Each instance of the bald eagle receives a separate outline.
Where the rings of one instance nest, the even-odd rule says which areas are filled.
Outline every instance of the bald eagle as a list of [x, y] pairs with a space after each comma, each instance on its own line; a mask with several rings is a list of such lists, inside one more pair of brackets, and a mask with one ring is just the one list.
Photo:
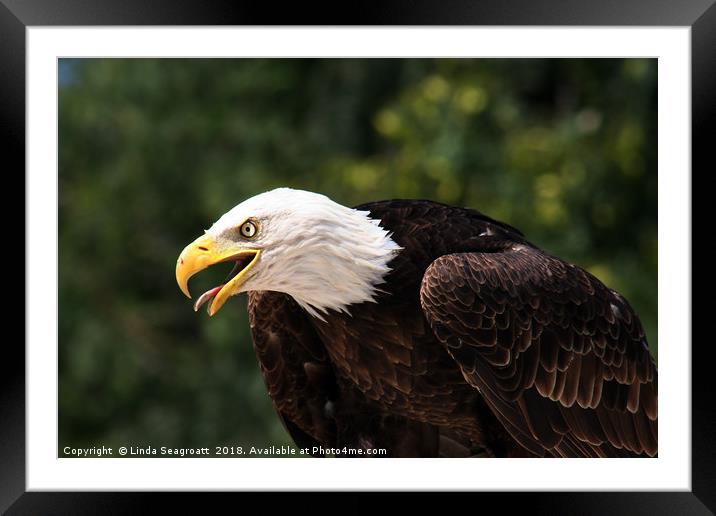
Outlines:
[[230, 210], [179, 254], [176, 269], [177, 284], [189, 298], [188, 278], [215, 263], [234, 262], [234, 268], [224, 282], [201, 295], [194, 304], [195, 311], [206, 303], [209, 315], [215, 314], [231, 296], [247, 291], [250, 327], [257, 359], [271, 399], [285, 428], [299, 447], [319, 456], [339, 450], [384, 451], [388, 456], [607, 457], [655, 456], [657, 452], [657, 372], [640, 320], [625, 298], [582, 269], [547, 253], [525, 239], [521, 231], [474, 210], [423, 200], [387, 200], [347, 208], [317, 193], [281, 188], [252, 197]]

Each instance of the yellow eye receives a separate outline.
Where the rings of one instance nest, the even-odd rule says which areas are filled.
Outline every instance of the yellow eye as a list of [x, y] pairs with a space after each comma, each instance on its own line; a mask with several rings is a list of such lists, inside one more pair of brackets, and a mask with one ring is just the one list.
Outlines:
[[250, 239], [256, 236], [258, 229], [256, 223], [252, 221], [245, 221], [240, 228], [241, 235], [245, 238]]

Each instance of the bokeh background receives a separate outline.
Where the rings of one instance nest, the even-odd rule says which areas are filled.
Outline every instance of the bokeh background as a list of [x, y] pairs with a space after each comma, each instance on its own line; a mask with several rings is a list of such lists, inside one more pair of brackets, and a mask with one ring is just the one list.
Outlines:
[[[211, 320], [203, 310], [196, 314], [174, 282], [177, 253], [223, 213], [245, 198], [274, 187], [288, 186], [321, 192], [346, 205], [387, 198], [425, 198], [475, 208], [522, 229], [532, 242], [585, 268], [626, 296], [642, 318], [654, 356], [657, 352], [657, 264], [656, 59], [216, 59], [107, 59], [59, 61], [59, 446], [152, 446], [278, 445], [291, 443], [271, 408], [254, 356], [248, 328], [245, 295], [234, 298]], [[193, 293], [216, 284], [228, 271], [207, 271], [191, 282]]]

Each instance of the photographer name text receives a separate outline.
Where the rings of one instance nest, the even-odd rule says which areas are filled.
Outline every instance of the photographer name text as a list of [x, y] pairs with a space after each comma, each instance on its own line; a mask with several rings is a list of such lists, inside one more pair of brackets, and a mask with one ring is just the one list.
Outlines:
[[112, 447], [104, 446], [82, 447], [63, 446], [62, 451], [62, 457], [86, 458], [115, 457], [222, 457], [255, 456], [294, 456], [331, 455], [338, 457], [343, 456], [386, 456], [386, 450], [381, 448], [369, 449], [343, 447], [339, 448], [326, 448], [318, 446], [297, 449], [289, 446], [269, 446], [265, 447], [249, 446], [180, 447], [156, 446], [146, 445], [148, 446], [128, 446]]

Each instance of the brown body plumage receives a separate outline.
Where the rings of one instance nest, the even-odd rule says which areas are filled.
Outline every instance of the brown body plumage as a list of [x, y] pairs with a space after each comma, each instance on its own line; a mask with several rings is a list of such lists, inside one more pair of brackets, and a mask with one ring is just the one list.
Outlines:
[[348, 314], [330, 311], [323, 321], [308, 314], [287, 294], [263, 291], [249, 292], [250, 322], [256, 353], [270, 396], [288, 432], [300, 447], [385, 448], [389, 456], [537, 456], [598, 457], [653, 456], [657, 454], [657, 372], [638, 318], [625, 299], [585, 271], [548, 254], [526, 241], [519, 231], [474, 211], [431, 202], [394, 200], [358, 206], [388, 230], [402, 249], [389, 264], [391, 268], [375, 301], [350, 305]]

